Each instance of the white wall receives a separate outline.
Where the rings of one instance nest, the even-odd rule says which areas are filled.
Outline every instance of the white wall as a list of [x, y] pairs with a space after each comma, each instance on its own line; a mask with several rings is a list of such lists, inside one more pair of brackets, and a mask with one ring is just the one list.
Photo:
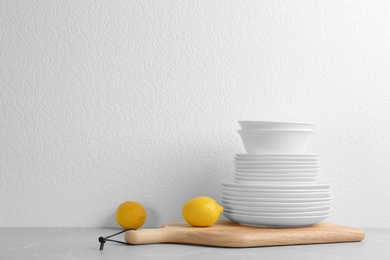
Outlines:
[[310, 121], [316, 122], [316, 131], [310, 151], [323, 154], [321, 180], [333, 182], [334, 194], [333, 211], [329, 221], [363, 227], [390, 227], [390, 155], [390, 1], [380, 1], [182, 1], [15, 1], [1, 0], [0, 5], [0, 67], [0, 139], [0, 226], [57, 227], [117, 227], [114, 216], [117, 205], [126, 200], [135, 200], [145, 205], [148, 212], [146, 227], [153, 227], [169, 221], [181, 220], [181, 206], [187, 199], [204, 194], [220, 200], [219, 182], [233, 178], [233, 155], [244, 151], [237, 132], [239, 119], [266, 120]]

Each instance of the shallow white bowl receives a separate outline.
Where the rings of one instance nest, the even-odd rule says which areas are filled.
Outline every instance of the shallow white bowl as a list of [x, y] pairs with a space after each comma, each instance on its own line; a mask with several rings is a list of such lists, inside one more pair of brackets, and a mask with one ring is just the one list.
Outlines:
[[267, 121], [238, 121], [239, 125], [240, 125], [241, 129], [292, 129], [309, 130], [313, 130], [315, 126], [315, 124], [314, 123], [306, 122], [287, 122]]
[[245, 225], [253, 226], [276, 227], [299, 227], [310, 226], [320, 222], [326, 219], [330, 215], [328, 214], [320, 216], [296, 217], [261, 217], [247, 216], [239, 214], [232, 214], [224, 212], [223, 215], [229, 219], [240, 224]]
[[328, 214], [332, 211], [331, 210], [329, 207], [329, 209], [320, 211], [316, 211], [310, 212], [312, 211], [294, 212], [254, 212], [237, 210], [225, 209], [224, 212], [232, 214], [238, 214], [248, 216], [269, 217], [299, 217], [316, 216], [320, 216]]
[[265, 130], [250, 129], [246, 130], [239, 130], [238, 132], [240, 135], [244, 145], [246, 152], [250, 154], [284, 154], [288, 153], [295, 154], [301, 154], [306, 152], [312, 137], [315, 131], [307, 130], [277, 130], [273, 129]]

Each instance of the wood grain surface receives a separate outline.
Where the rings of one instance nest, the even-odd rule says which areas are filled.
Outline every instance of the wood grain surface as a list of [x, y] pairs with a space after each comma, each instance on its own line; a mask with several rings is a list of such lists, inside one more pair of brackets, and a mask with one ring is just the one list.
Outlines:
[[273, 228], [244, 226], [227, 220], [223, 220], [210, 227], [193, 227], [184, 222], [178, 222], [168, 223], [159, 228], [133, 230], [125, 232], [125, 239], [127, 243], [132, 244], [171, 243], [176, 243], [202, 245], [222, 247], [249, 247], [272, 246], [308, 244], [330, 243], [343, 242], [356, 242], [361, 241], [365, 238], [365, 233], [362, 229], [323, 222], [309, 227], [295, 228]]

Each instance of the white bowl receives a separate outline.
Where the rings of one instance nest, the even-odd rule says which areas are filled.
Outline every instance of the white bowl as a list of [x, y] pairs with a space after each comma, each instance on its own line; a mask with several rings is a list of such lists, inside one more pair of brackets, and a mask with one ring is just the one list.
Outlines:
[[277, 227], [299, 227], [310, 226], [322, 221], [327, 218], [329, 214], [318, 216], [296, 217], [269, 217], [247, 216], [239, 214], [232, 214], [224, 212], [223, 215], [229, 219], [240, 224], [245, 225], [254, 226]]
[[245, 149], [247, 153], [252, 154], [284, 154], [288, 153], [295, 154], [301, 154], [306, 152], [310, 143], [314, 131], [308, 130], [271, 130], [273, 129], [265, 130], [250, 129], [246, 130], [240, 130], [238, 131], [241, 137]]
[[241, 127], [241, 129], [287, 129], [308, 130], [313, 130], [315, 125], [314, 123], [304, 122], [286, 122], [266, 121], [238, 121], [238, 122]]

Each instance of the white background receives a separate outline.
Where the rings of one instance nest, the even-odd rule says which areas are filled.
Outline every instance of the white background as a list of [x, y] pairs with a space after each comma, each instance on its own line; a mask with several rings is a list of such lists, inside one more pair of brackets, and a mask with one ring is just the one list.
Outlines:
[[0, 227], [118, 227], [114, 216], [117, 205], [127, 200], [136, 200], [146, 207], [149, 217], [144, 227], [156, 227], [165, 222], [182, 220], [181, 207], [189, 198], [204, 195], [220, 200], [220, 181], [233, 179], [233, 154], [245, 152], [238, 134], [237, 120], [309, 121], [316, 123], [316, 131], [309, 151], [322, 154], [321, 180], [332, 182], [334, 191], [333, 211], [328, 221], [362, 227], [390, 227], [390, 155], [390, 1], [208, 1], [107, 1], [14, 1], [0, 0], [0, 139]]

